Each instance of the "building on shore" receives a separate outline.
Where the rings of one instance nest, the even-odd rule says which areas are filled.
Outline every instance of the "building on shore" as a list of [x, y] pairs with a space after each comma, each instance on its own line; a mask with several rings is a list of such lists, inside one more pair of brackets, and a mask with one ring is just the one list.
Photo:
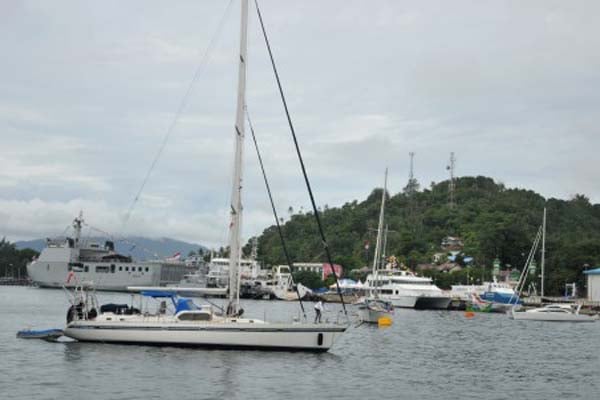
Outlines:
[[595, 269], [584, 271], [584, 274], [587, 275], [587, 300], [589, 301], [600, 302], [600, 268], [595, 268]]
[[[323, 281], [332, 273], [332, 269], [330, 263], [293, 263], [294, 272], [303, 271], [309, 271], [318, 274]], [[335, 270], [336, 276], [341, 277], [343, 272], [342, 266], [337, 264], [333, 264], [333, 270]]]

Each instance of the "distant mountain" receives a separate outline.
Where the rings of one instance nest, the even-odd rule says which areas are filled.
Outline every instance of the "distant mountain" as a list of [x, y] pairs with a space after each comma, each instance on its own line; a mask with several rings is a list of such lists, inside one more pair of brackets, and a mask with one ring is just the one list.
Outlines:
[[[201, 245], [168, 238], [148, 238], [133, 236], [119, 241], [115, 241], [116, 252], [126, 255], [129, 255], [136, 259], [141, 260], [157, 258], [165, 258], [173, 255], [179, 251], [183, 259], [191, 251], [197, 252], [200, 249], [207, 250], [207, 248]], [[45, 246], [45, 239], [38, 239], [27, 241], [21, 241], [14, 243], [19, 250], [28, 248], [40, 252]], [[85, 239], [94, 242], [103, 244], [106, 238], [102, 237], [92, 237]]]

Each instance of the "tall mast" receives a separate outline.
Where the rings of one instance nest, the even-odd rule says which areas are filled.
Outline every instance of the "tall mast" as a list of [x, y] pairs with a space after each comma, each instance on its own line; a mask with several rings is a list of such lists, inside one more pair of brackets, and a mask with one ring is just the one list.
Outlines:
[[73, 226], [75, 235], [75, 248], [79, 248], [80, 244], [82, 227], [84, 221], [83, 216], [83, 212], [81, 209], [78, 217], [75, 218], [73, 222]]
[[384, 214], [385, 202], [387, 186], [387, 177], [388, 171], [386, 167], [385, 173], [384, 186], [382, 196], [378, 226], [376, 245], [374, 258], [373, 263], [373, 271], [374, 277], [379, 269], [380, 261], [380, 256], [382, 244], [382, 238], [384, 218]]
[[[385, 264], [385, 261], [387, 257], [387, 241], [389, 229], [387, 223], [385, 226], [383, 244], [383, 249], [382, 254], [380, 257], [383, 263], [384, 262]], [[387, 266], [384, 264], [383, 267]]]
[[542, 239], [541, 260], [541, 297], [545, 296], [544, 295], [544, 284], [545, 262], [545, 247], [546, 225], [546, 208], [544, 208], [543, 214], [542, 235]]
[[241, 194], [242, 190], [242, 182], [243, 176], [242, 172], [244, 138], [245, 134], [244, 119], [245, 108], [247, 45], [248, 5], [248, 0], [242, 0], [241, 5], [240, 55], [239, 61], [237, 103], [235, 130], [235, 143], [234, 166], [231, 200], [231, 216], [229, 242], [230, 251], [229, 264], [229, 299], [228, 314], [231, 315], [237, 314], [239, 306], [239, 296], [240, 276], [239, 265], [241, 257], [241, 248], [242, 200]]

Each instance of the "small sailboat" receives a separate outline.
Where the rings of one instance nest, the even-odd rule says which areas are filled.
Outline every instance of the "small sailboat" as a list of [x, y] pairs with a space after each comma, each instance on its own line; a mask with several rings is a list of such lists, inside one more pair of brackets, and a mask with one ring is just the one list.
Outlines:
[[[581, 305], [571, 304], [549, 304], [542, 307], [525, 310], [517, 310], [516, 306], [511, 309], [509, 315], [514, 320], [546, 321], [559, 322], [593, 322], [597, 320], [598, 316], [593, 316], [580, 314]], [[539, 230], [531, 250], [520, 280], [517, 286], [520, 294], [525, 284], [528, 272], [531, 267], [534, 254], [541, 239], [541, 299], [544, 295], [545, 247], [546, 225], [546, 217], [547, 215], [546, 208], [544, 208], [542, 225]]]
[[[228, 306], [220, 310], [213, 305], [197, 305], [189, 299], [180, 297], [170, 290], [152, 291], [142, 291], [142, 298], [153, 298], [161, 301], [158, 310], [152, 311], [125, 305], [106, 305], [99, 307], [94, 294], [82, 287], [77, 289], [71, 300], [72, 304], [64, 335], [80, 341], [91, 342], [209, 347], [227, 349], [255, 349], [323, 352], [329, 350], [348, 327], [348, 323], [274, 323], [252, 318], [243, 318], [244, 311], [240, 305], [241, 224], [242, 220], [242, 163], [246, 105], [245, 101], [248, 10], [248, 0], [241, 0], [241, 21], [237, 108], [235, 126], [234, 170], [231, 199], [230, 241]], [[167, 305], [170, 301], [173, 310], [169, 314]]]
[[517, 320], [551, 321], [558, 322], [594, 322], [598, 320], [598, 315], [590, 315], [580, 314], [581, 305], [565, 304], [550, 304], [543, 307], [531, 309], [524, 311], [511, 310], [511, 318]]
[[[359, 317], [362, 322], [367, 323], [378, 323], [382, 320], [386, 320], [391, 321], [391, 315], [393, 312], [393, 307], [390, 301], [379, 298], [378, 291], [378, 286], [374, 286], [366, 297], [359, 304]], [[387, 176], [388, 172], [386, 168], [380, 211], [375, 251], [373, 262], [373, 275], [377, 283], [376, 277], [381, 263], [381, 256], [382, 240], [384, 217], [385, 203], [387, 187]]]

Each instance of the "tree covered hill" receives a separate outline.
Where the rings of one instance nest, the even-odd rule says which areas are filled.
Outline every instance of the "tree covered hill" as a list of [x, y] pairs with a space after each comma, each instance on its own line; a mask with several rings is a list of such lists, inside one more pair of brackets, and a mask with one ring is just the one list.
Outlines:
[[[432, 183], [430, 188], [419, 191], [405, 190], [388, 198], [386, 205], [386, 223], [389, 227], [387, 255], [396, 255], [401, 262], [412, 268], [421, 263], [430, 263], [434, 254], [439, 252], [442, 239], [447, 236], [459, 236], [464, 242], [464, 255], [474, 257], [475, 266], [491, 268], [492, 260], [499, 257], [503, 266], [521, 269], [542, 219], [544, 205], [547, 209], [546, 271], [547, 276], [546, 286], [550, 292], [561, 293], [565, 282], [582, 282], [581, 272], [588, 266], [600, 265], [600, 204], [592, 205], [584, 195], [576, 195], [571, 200], [547, 199], [530, 190], [510, 189], [490, 178], [480, 176], [456, 178], [455, 207], [450, 207], [448, 200], [448, 181]], [[370, 264], [374, 247], [382, 189], [374, 189], [364, 202], [351, 201], [338, 208], [325, 207], [322, 211], [322, 218], [335, 262], [341, 263], [347, 271]], [[293, 261], [324, 261], [324, 256], [312, 213], [293, 215], [282, 227]], [[282, 249], [275, 225], [265, 230], [259, 238], [259, 257], [267, 264], [285, 263]], [[370, 242], [370, 254], [365, 251], [365, 242]]]

